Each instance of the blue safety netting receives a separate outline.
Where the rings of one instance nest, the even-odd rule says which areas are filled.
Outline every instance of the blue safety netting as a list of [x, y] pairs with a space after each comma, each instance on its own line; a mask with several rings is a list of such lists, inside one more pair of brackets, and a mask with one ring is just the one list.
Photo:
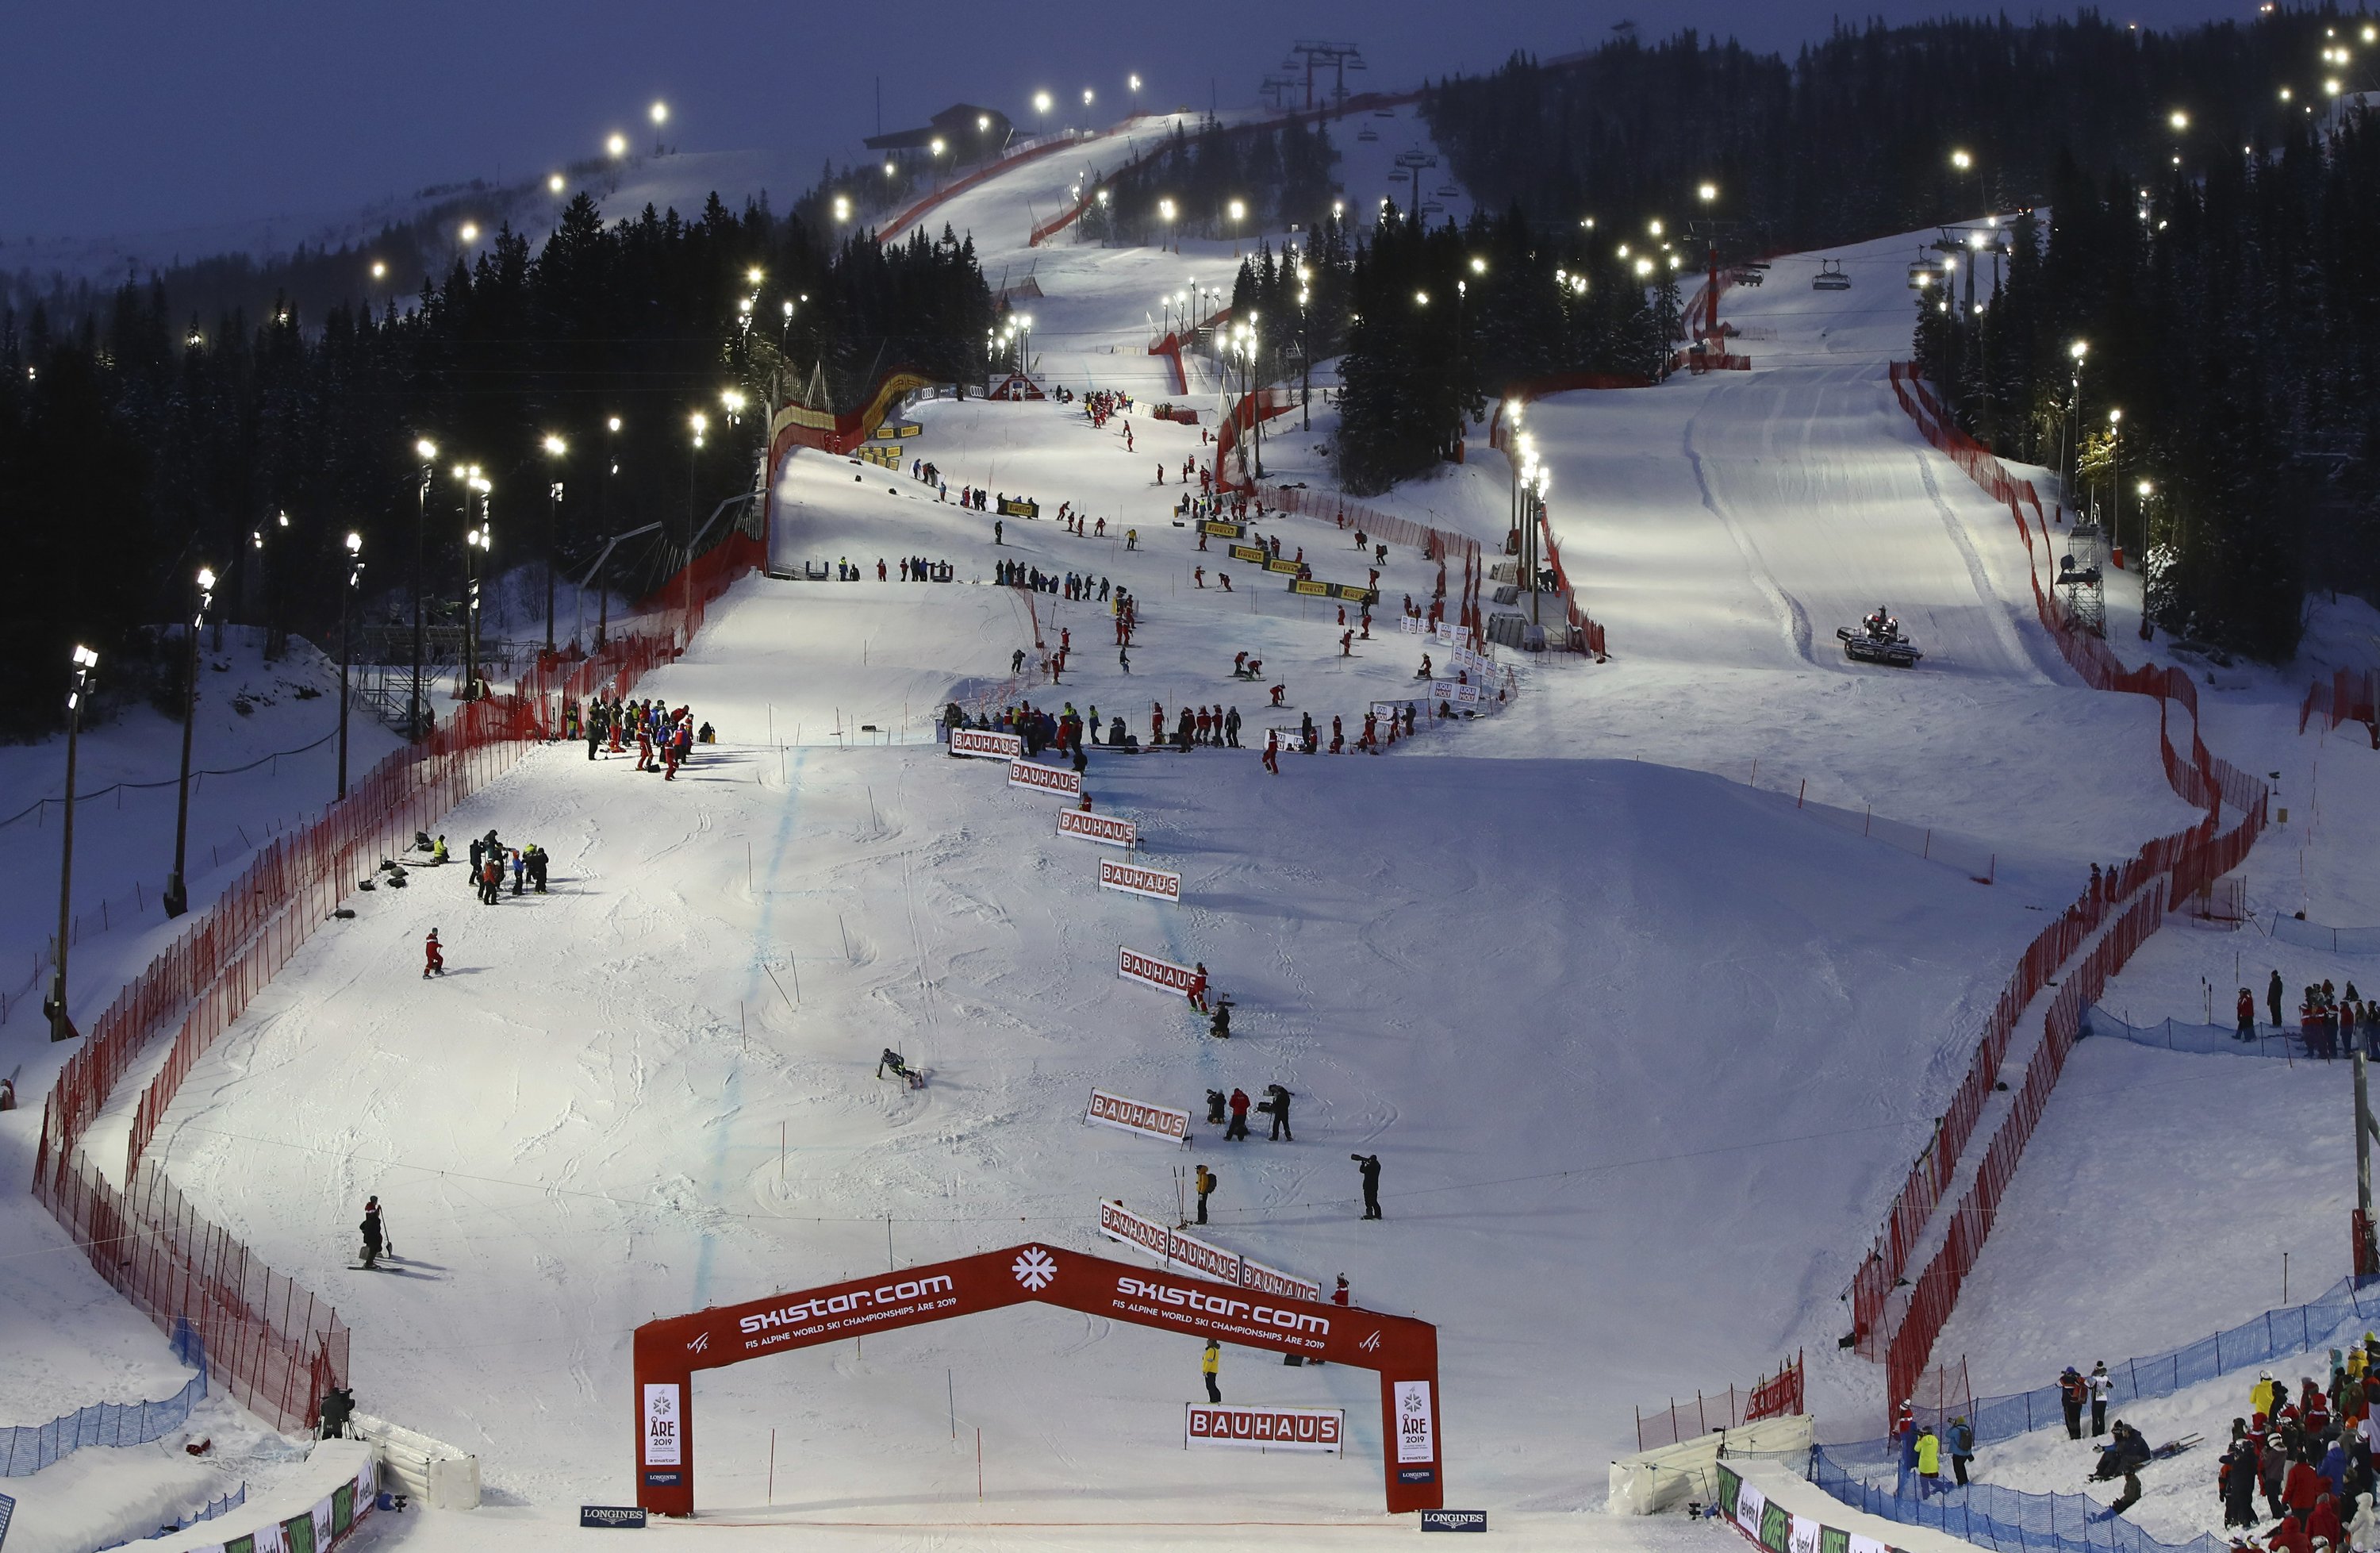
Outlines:
[[[138, 1540], [152, 1540], [221, 1516], [243, 1505], [247, 1499], [248, 1486], [243, 1481], [236, 1490], [206, 1504], [203, 1508], [175, 1523]], [[110, 1548], [130, 1546], [134, 1538], [104, 1545], [97, 1552], [107, 1553]]]
[[1865, 1480], [1837, 1462], [1824, 1447], [1812, 1449], [1808, 1470], [1810, 1480], [1827, 1493], [1868, 1514], [1904, 1524], [1932, 1529], [2010, 1553], [2039, 1553], [2046, 1548], [2063, 1553], [2225, 1553], [2227, 1543], [2208, 1534], [2183, 1544], [2164, 1544], [2085, 1496], [2025, 1493], [1992, 1484], [1952, 1486], [1925, 1498], [1896, 1494], [1893, 1486]]
[[2364, 955], [2380, 954], [2380, 927], [2343, 928], [2327, 926], [2276, 911], [2267, 918], [2257, 919], [2257, 925], [2265, 929], [2270, 937], [2295, 945], [2333, 953]]
[[[2344, 1349], [2380, 1326], [2380, 1286], [2349, 1278], [2306, 1304], [2275, 1309], [2240, 1325], [2164, 1353], [2111, 1363], [2111, 1405], [2163, 1397], [2221, 1376], [2276, 1364], [2284, 1358], [2334, 1347]], [[1975, 1399], [1965, 1408], [1920, 1409], [1922, 1418], [1937, 1428], [1956, 1415], [1969, 1418], [1978, 1444], [2005, 1439], [2034, 1429], [2063, 1425], [2063, 1412], [2055, 1383], [2021, 1393]], [[1877, 1439], [1832, 1447], [1838, 1458], [1848, 1461], [1893, 1460], [1891, 1442]], [[2325, 1353], [2280, 1377], [2292, 1383], [2307, 1376], [2326, 1386], [2330, 1375]], [[2366, 1292], [2374, 1295], [2371, 1306], [2362, 1302]]]
[[[2204, 1055], [2243, 1055], [2314, 1061], [2300, 1030], [2277, 1033], [2260, 1021], [2255, 1039], [2241, 1041], [2233, 1026], [2200, 1024], [2169, 1020], [2155, 1024], [2134, 1026], [2099, 1006], [2093, 1006], [2083, 1015], [2082, 1035], [2120, 1039], [2162, 1049]], [[2343, 1044], [2338, 1044], [2338, 1060], [2346, 1061], [2353, 1055]], [[2359, 1038], [2364, 1026], [2358, 1024]]]
[[181, 1427], [207, 1391], [206, 1360], [202, 1342], [185, 1321], [177, 1320], [173, 1340], [176, 1356], [197, 1372], [175, 1397], [157, 1401], [123, 1404], [103, 1403], [88, 1406], [42, 1425], [0, 1428], [0, 1477], [30, 1476], [83, 1447], [139, 1445], [152, 1442]]

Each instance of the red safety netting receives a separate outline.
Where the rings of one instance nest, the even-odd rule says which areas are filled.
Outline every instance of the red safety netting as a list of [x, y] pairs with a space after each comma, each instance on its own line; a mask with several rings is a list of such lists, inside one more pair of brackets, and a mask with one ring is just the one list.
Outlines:
[[[1333, 521], [1342, 530], [1364, 532], [1367, 539], [1411, 546], [1441, 564], [1457, 558], [1464, 569], [1459, 622], [1484, 636], [1485, 621], [1478, 596], [1486, 570], [1476, 539], [1382, 512], [1332, 493], [1275, 485], [1260, 493], [1267, 505], [1283, 511]], [[1577, 603], [1549, 527], [1543, 531], [1548, 564], [1554, 569], [1569, 636], [1566, 647], [1602, 658], [1606, 652], [1604, 628], [1588, 618]]]
[[129, 1199], [105, 1181], [85, 1156], [55, 1176], [43, 1200], [65, 1229], [87, 1248], [95, 1270], [164, 1331], [185, 1320], [203, 1339], [206, 1368], [241, 1403], [285, 1433], [310, 1430], [320, 1400], [331, 1387], [347, 1384], [351, 1335], [332, 1306], [262, 1264], [244, 1245], [195, 1213], [157, 1169], [141, 1171]]
[[[206, 1337], [210, 1366], [242, 1400], [284, 1429], [306, 1427], [325, 1386], [347, 1382], [348, 1334], [332, 1307], [257, 1261], [242, 1245], [200, 1217], [144, 1155], [182, 1080], [360, 878], [412, 846], [413, 836], [512, 766], [531, 745], [555, 737], [565, 703], [601, 693], [624, 696], [644, 671], [674, 659], [700, 627], [710, 603], [766, 551], [762, 542], [738, 531], [656, 591], [659, 614], [614, 635], [592, 656], [546, 655], [506, 693], [471, 702], [421, 741], [391, 753], [312, 825], [280, 837], [113, 1000], [61, 1071], [45, 1104], [31, 1190], [86, 1252], [95, 1268], [165, 1329], [185, 1316]], [[152, 1040], [171, 1027], [174, 1046], [136, 1104], [121, 1190], [109, 1182], [80, 1150], [83, 1136]]]
[[[2329, 682], [2317, 680], [2311, 685], [2301, 709], [2301, 734], [2304, 732], [2314, 717], [2325, 719], [2326, 732], [2350, 720], [2380, 725], [2380, 670], [2355, 670], [2338, 668]], [[2374, 728], [2375, 747], [2380, 747], [2380, 728]]]
[[[1989, 1231], [1991, 1217], [2080, 1029], [2081, 1013], [2175, 904], [2240, 864], [2265, 824], [2267, 789], [2208, 751], [2200, 737], [2195, 684], [2180, 670], [2148, 666], [2128, 670], [2098, 637], [2072, 627], [2042, 574], [2051, 558], [2038, 493], [1954, 425], [1909, 362], [1889, 369], [1895, 397], [1926, 438], [2009, 510], [2027, 545], [2037, 617], [2073, 670], [2093, 688], [2154, 696], [2160, 702], [2160, 757], [2170, 789], [2205, 813], [2199, 825], [2143, 845], [2133, 858], [2099, 880], [2028, 947], [1987, 1020], [1969, 1070], [1904, 1183], [1851, 1288], [1854, 1336], [1863, 1353], [1885, 1358], [1892, 1397], [1909, 1396]], [[1886, 1310], [1992, 1095], [2021, 1015], [2062, 964], [2088, 945], [2089, 953], [2065, 975], [2045, 1016], [2044, 1036], [2010, 1110], [1991, 1140], [1973, 1182], [1888, 1334]], [[2187, 750], [2176, 746], [2170, 715], [2178, 703], [2192, 715]], [[2219, 828], [2226, 805], [2238, 816], [2228, 832]]]
[[1672, 1400], [1667, 1408], [1648, 1415], [1638, 1409], [1636, 1422], [1639, 1450], [1677, 1444], [1718, 1429], [1731, 1428], [1764, 1419], [1798, 1414], [1805, 1410], [1804, 1369], [1799, 1353], [1777, 1371], [1750, 1388], [1730, 1387], [1721, 1393], [1697, 1394], [1690, 1403]]

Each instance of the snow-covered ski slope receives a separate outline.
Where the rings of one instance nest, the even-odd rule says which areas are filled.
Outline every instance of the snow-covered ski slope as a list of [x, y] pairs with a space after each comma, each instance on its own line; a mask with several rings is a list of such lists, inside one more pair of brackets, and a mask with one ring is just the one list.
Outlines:
[[[1261, 741], [1261, 691], [1227, 675], [1245, 647], [1324, 725], [1411, 679], [1417, 645], [1390, 630], [1399, 595], [1427, 596], [1435, 569], [1394, 551], [1375, 639], [1341, 659], [1335, 608], [1244, 584], [1226, 595], [1152, 476], [1198, 452], [1198, 433], [1132, 416], [1133, 446], [1060, 404], [929, 403], [905, 459], [1138, 529], [1138, 551], [1031, 521], [960, 513], [902, 475], [803, 453], [783, 472], [777, 559], [951, 559], [963, 584], [742, 582], [653, 693], [690, 703], [723, 741], [674, 784], [566, 746], [541, 752], [445, 822], [450, 840], [492, 827], [554, 852], [554, 894], [485, 908], [432, 873], [315, 939], [186, 1084], [153, 1155], [200, 1205], [348, 1315], [369, 1406], [480, 1453], [495, 1507], [414, 1533], [425, 1547], [552, 1540], [576, 1505], [629, 1496], [628, 1331], [646, 1318], [1036, 1237], [1089, 1247], [1098, 1199], [1170, 1214], [1177, 1167], [1220, 1169], [1212, 1234], [1240, 1251], [1440, 1324], [1450, 1503], [1488, 1507], [1540, 1538], [1644, 1543], [1658, 1532], [1580, 1522], [1638, 1403], [1749, 1376], [1796, 1345], [1811, 1348], [1821, 1412], [1872, 1418], [1877, 1372], [1834, 1355], [1839, 1290], [1958, 1072], [2011, 958], [2085, 870], [2185, 821], [2155, 769], [2153, 706], [2074, 687], [2021, 608], [2022, 555], [2009, 521], [1896, 419], [1882, 364], [1900, 345], [1879, 298], [1794, 292], [1782, 262], [1767, 288], [1727, 304], [1775, 331], [1778, 363], [1648, 391], [1563, 396], [1531, 408], [1567, 556], [1616, 656], [1523, 667], [1517, 704], [1378, 759], [1291, 757], [1274, 778], [1247, 752], [1093, 760], [1099, 807], [1142, 821], [1153, 862], [1185, 874], [1181, 909], [1096, 891], [1089, 847], [1053, 835], [1055, 801], [1005, 788], [997, 766], [898, 743], [953, 689], [998, 682], [1036, 630], [1018, 594], [968, 584], [1003, 558], [1123, 581], [1145, 601], [1127, 679], [1097, 607], [1034, 599], [1042, 641], [1073, 631], [1074, 670], [1034, 696], [1148, 725], [1149, 701], [1237, 703]], [[947, 1547], [1209, 1540], [1211, 1521], [1378, 1522], [1369, 1467], [1181, 1450], [1177, 1405], [1196, 1393], [1196, 1346], [1035, 1310], [707, 1376], [700, 1504], [725, 1521], [1148, 1522], [1130, 1531], [934, 1533]], [[1190, 274], [1229, 287], [1230, 244], [1185, 244], [1182, 254], [1025, 243], [1026, 202], [1064, 169], [1035, 164], [953, 201], [991, 271], [1035, 263], [1050, 377], [1133, 386], [1157, 291]], [[1297, 1141], [1164, 1149], [1076, 1121], [1092, 1085], [1196, 1110], [1207, 1087], [1295, 1090]], [[1998, 884], [1818, 825], [1773, 796], [1706, 775], [1758, 759], [1804, 774], [1821, 795], [1999, 845]], [[1241, 1007], [1231, 1044], [1207, 1042], [1180, 1005], [1113, 977], [1118, 945], [1207, 962]], [[1358, 1461], [1374, 1454], [1367, 1376], [1287, 1369], [1231, 1353], [1226, 1399], [1347, 1404]], [[1504, 523], [1504, 465], [1490, 454], [1379, 504], [1493, 538]], [[1845, 665], [1831, 635], [1885, 601], [1930, 654], [1913, 673]], [[357, 1203], [378, 1191], [404, 1261], [391, 1276], [347, 1271]], [[1268, 445], [1277, 471], [1318, 480], [1330, 411]], [[1267, 523], [1333, 579], [1354, 555], [1329, 524]], [[1353, 1150], [1381, 1154], [1387, 1221], [1356, 1223]], [[922, 1094], [872, 1077], [886, 1045], [933, 1070]], [[1411, 1529], [1384, 1524], [1266, 1539], [1362, 1546]], [[418, 945], [436, 925], [452, 971], [424, 986]], [[967, 1497], [981, 1427], [985, 1498]]]

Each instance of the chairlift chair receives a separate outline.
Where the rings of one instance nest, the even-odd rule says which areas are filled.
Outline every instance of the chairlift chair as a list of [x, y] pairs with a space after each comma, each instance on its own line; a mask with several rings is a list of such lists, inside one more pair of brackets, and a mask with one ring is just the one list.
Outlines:
[[1843, 271], [1840, 260], [1822, 260], [1821, 271], [1813, 278], [1812, 286], [1815, 290], [1846, 290], [1852, 288], [1852, 281]]
[[1376, 129], [1367, 126], [1360, 130], [1356, 138], [1360, 142], [1377, 142], [1379, 139], [1379, 135]]
[[1375, 109], [1373, 116], [1380, 118], [1393, 118], [1395, 116], [1394, 109], [1383, 107]]
[[1456, 197], [1459, 193], [1457, 187], [1449, 183], [1438, 188], [1436, 191], [1437, 196], [1443, 198]]
[[1908, 284], [1911, 288], [1920, 290], [1946, 283], [1949, 273], [1939, 261], [1926, 257], [1922, 249], [1918, 258], [1911, 263], [1908, 271]]

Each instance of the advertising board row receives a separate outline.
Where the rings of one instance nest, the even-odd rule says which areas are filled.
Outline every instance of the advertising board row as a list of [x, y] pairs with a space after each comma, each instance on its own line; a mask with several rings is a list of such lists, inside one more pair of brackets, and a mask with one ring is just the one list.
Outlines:
[[1718, 1464], [1718, 1509], [1744, 1536], [1770, 1553], [1901, 1553], [1877, 1539], [1827, 1526], [1809, 1517], [1799, 1515], [1768, 1499], [1757, 1486], [1742, 1480], [1739, 1473], [1722, 1459]]
[[1121, 948], [1119, 951], [1118, 972], [1120, 978], [1134, 981], [1159, 990], [1186, 996], [1198, 978], [1195, 969], [1175, 964], [1160, 958]]
[[1182, 898], [1182, 875], [1176, 872], [1152, 868], [1118, 860], [1101, 858], [1099, 862], [1099, 884], [1100, 888], [1129, 893], [1178, 904]]
[[1187, 1142], [1190, 1119], [1187, 1111], [1138, 1101], [1095, 1088], [1084, 1116], [1085, 1121], [1172, 1143]]
[[1046, 765], [1022, 760], [1012, 760], [1009, 764], [1007, 780], [1009, 786], [1079, 798], [1082, 791], [1082, 775], [1068, 768]]
[[1137, 834], [1136, 822], [1101, 815], [1080, 810], [1060, 810], [1057, 818], [1058, 834], [1082, 838], [1101, 844], [1130, 849], [1136, 847]]
[[1185, 1405], [1185, 1448], [1225, 1448], [1343, 1454], [1344, 1410], [1284, 1407], [1247, 1408], [1192, 1402]]
[[1154, 1220], [1136, 1215], [1114, 1201], [1100, 1202], [1098, 1230], [1107, 1238], [1135, 1246], [1159, 1260], [1163, 1266], [1269, 1295], [1319, 1302], [1322, 1290], [1318, 1283], [1278, 1270]]
[[952, 729], [949, 740], [950, 752], [953, 756], [1014, 761], [1021, 757], [1023, 750], [1022, 737], [1012, 732], [959, 728]]

